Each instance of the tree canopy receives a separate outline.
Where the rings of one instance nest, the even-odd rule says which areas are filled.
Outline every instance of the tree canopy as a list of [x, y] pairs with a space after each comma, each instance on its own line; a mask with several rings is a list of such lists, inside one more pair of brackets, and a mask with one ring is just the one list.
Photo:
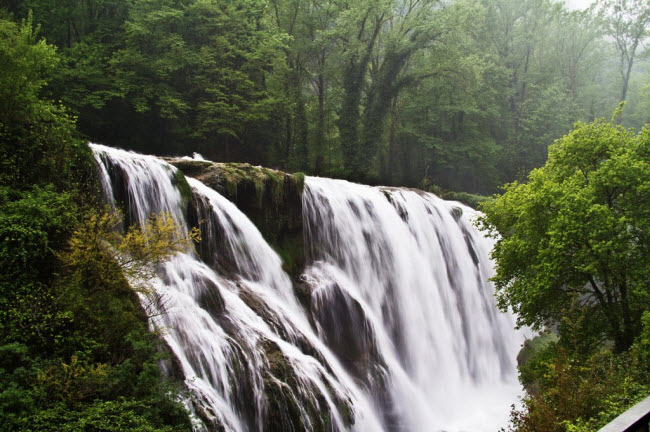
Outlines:
[[[147, 317], [126, 277], [150, 275], [146, 270], [186, 245], [185, 239], [178, 236], [178, 228], [160, 218], [153, 219], [142, 229], [129, 229], [124, 236], [106, 221], [120, 220], [99, 215], [99, 189], [89, 148], [76, 130], [75, 119], [59, 104], [42, 95], [61, 59], [57, 48], [40, 38], [30, 15], [18, 24], [0, 14], [0, 214], [0, 405], [0, 431], [50, 430], [55, 431], [84, 430], [170, 431], [190, 430], [190, 418], [177, 399], [180, 390], [160, 373], [157, 363], [166, 357], [158, 351], [163, 346], [147, 329]], [[130, 253], [130, 261], [117, 261], [115, 249]]]
[[512, 307], [518, 315], [519, 324], [539, 328], [545, 325], [561, 324], [567, 309], [575, 300], [584, 311], [586, 325], [592, 334], [613, 341], [618, 352], [629, 348], [640, 331], [641, 314], [650, 307], [650, 204], [650, 127], [637, 133], [599, 118], [591, 123], [578, 123], [574, 130], [550, 147], [548, 162], [542, 167], [531, 172], [526, 183], [511, 183], [497, 200], [484, 206], [485, 215], [480, 222], [497, 240], [492, 256], [497, 264], [495, 280], [499, 303], [502, 308]]
[[586, 10], [572, 10], [555, 0], [453, 0], [369, 0], [347, 1], [294, 0], [84, 1], [27, 0], [2, 2], [16, 23], [30, 14], [46, 40], [58, 48], [49, 85], [38, 90], [67, 106], [78, 119], [79, 130], [91, 141], [162, 155], [202, 154], [211, 160], [245, 162], [367, 182], [411, 186], [438, 184], [441, 188], [491, 194], [503, 183], [524, 179], [528, 171], [545, 163], [549, 143], [567, 133], [575, 121], [590, 121], [612, 111], [621, 99], [629, 101], [626, 113], [618, 119], [627, 127], [640, 127], [650, 119], [650, 83], [643, 42], [647, 34], [647, 0], [605, 0]]

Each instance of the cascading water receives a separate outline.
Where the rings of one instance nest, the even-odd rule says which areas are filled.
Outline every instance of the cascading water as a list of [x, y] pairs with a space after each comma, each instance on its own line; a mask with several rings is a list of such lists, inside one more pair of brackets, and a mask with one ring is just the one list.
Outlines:
[[282, 269], [282, 262], [250, 220], [232, 203], [197, 180], [188, 178], [192, 196], [180, 192], [176, 168], [157, 158], [91, 144], [99, 165], [106, 199], [114, 207], [124, 206], [126, 223], [142, 223], [152, 213], [166, 212], [186, 226], [188, 220], [201, 221], [202, 241], [197, 252], [180, 253], [160, 268], [154, 286], [168, 307], [155, 323], [175, 357], [175, 362], [193, 396], [192, 405], [205, 424], [196, 429], [239, 431], [321, 430], [326, 431], [493, 431], [506, 422], [509, 407], [519, 395], [514, 358], [522, 340], [510, 315], [497, 313], [490, 282], [489, 242], [477, 233], [470, 222], [473, 210], [420, 192], [397, 189], [380, 189], [334, 180], [307, 177], [303, 201], [303, 219], [309, 263], [299, 282], [309, 294], [309, 305], [296, 299], [295, 284]]
[[[313, 295], [319, 335], [326, 341], [337, 341], [329, 345], [344, 359], [356, 349], [371, 357], [367, 364], [354, 364], [355, 377], [380, 391], [371, 392], [388, 429], [416, 431], [447, 430], [495, 430], [504, 423], [503, 412], [516, 398], [518, 390], [514, 360], [522, 340], [520, 334], [514, 331], [514, 317], [497, 312], [489, 279], [492, 269], [488, 255], [492, 244], [475, 230], [470, 221], [477, 212], [457, 203], [445, 202], [431, 194], [401, 189], [368, 187], [337, 180], [309, 178], [304, 198], [304, 211], [313, 265], [305, 273], [315, 286]], [[336, 324], [349, 321], [356, 324], [346, 328]]]

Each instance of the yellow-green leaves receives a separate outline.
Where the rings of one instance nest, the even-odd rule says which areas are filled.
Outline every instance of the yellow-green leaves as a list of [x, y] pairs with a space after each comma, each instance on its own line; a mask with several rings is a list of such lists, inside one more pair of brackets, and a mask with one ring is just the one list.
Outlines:
[[105, 213], [91, 213], [73, 234], [69, 242], [69, 250], [60, 255], [66, 265], [105, 281], [119, 280], [125, 277], [137, 291], [146, 294], [150, 292], [149, 281], [153, 276], [154, 268], [177, 253], [187, 251], [191, 248], [191, 244], [200, 240], [199, 228], [193, 228], [189, 232], [169, 214], [163, 213], [151, 215], [143, 227], [131, 226], [123, 233], [118, 229], [122, 223], [122, 217], [117, 213], [103, 212]]

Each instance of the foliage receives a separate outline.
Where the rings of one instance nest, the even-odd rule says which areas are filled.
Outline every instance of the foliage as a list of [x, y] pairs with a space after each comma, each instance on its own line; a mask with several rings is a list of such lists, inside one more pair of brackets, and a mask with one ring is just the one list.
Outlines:
[[491, 197], [463, 192], [443, 191], [441, 198], [448, 200], [453, 200], [458, 201], [475, 209], [478, 209], [484, 203], [493, 201]]
[[650, 22], [650, 0], [607, 0], [600, 3], [601, 10], [605, 16], [606, 28], [609, 36], [615, 40], [615, 47], [617, 52], [621, 91], [620, 92], [620, 101], [626, 101], [633, 66], [643, 54], [640, 50], [643, 46], [643, 41], [650, 33], [648, 29]]
[[[19, 430], [57, 419], [70, 423], [58, 430], [74, 430], [73, 424], [94, 424], [106, 409], [105, 424], [118, 429], [132, 427], [136, 430], [155, 430], [165, 425], [175, 425], [174, 430], [189, 428], [187, 417], [182, 407], [168, 396], [179, 391], [161, 378], [157, 362], [162, 358], [156, 337], [147, 331], [146, 314], [160, 311], [162, 302], [146, 283], [154, 265], [188, 246], [190, 239], [196, 239], [196, 231], [184, 235], [170, 217], [152, 217], [143, 229], [130, 228], [123, 236], [114, 230], [121, 219], [111, 214], [91, 214], [71, 235], [68, 250], [54, 255], [51, 259], [61, 258], [64, 268], [42, 269], [47, 272], [60, 271], [60, 275], [34, 289], [36, 281], [29, 274], [12, 283], [18, 289], [11, 293], [4, 292], [2, 298], [7, 303], [3, 317], [3, 334], [0, 347], [6, 354], [0, 378], [6, 390], [0, 395], [0, 408], [7, 419], [3, 430]], [[142, 309], [133, 289], [126, 278], [135, 281], [136, 291], [155, 305]], [[33, 266], [32, 257], [26, 264]], [[44, 231], [40, 238], [48, 238]]]
[[305, 183], [305, 173], [301, 172], [297, 172], [293, 174], [293, 176], [296, 182], [298, 191], [302, 193]]
[[[190, 430], [187, 413], [176, 399], [180, 389], [161, 376], [157, 363], [165, 356], [160, 341], [147, 330], [147, 317], [126, 277], [147, 276], [150, 267], [187, 244], [193, 233], [178, 233], [176, 225], [161, 217], [151, 219], [144, 230], [128, 229], [124, 237], [108, 229], [115, 217], [101, 215], [91, 209], [98, 200], [91, 153], [76, 133], [74, 120], [65, 110], [42, 96], [49, 74], [58, 61], [56, 49], [38, 38], [30, 16], [18, 26], [0, 14], [0, 88], [0, 164], [0, 331], [0, 430]], [[116, 247], [107, 247], [112, 240]]]
[[539, 328], [547, 325], [556, 329], [559, 338], [532, 352], [520, 353], [520, 380], [527, 390], [523, 408], [512, 412], [511, 431], [595, 431], [650, 392], [650, 370], [648, 366], [648, 256], [650, 172], [648, 168], [648, 128], [638, 133], [615, 124], [617, 112], [611, 122], [601, 119], [588, 123], [577, 123], [574, 130], [549, 148], [549, 159], [545, 166], [531, 172], [526, 183], [513, 183], [506, 186], [504, 194], [482, 205], [485, 214], [478, 223], [497, 240], [492, 256], [496, 262], [497, 299], [501, 308], [512, 307], [518, 314], [518, 324]]
[[648, 199], [650, 191], [650, 171], [648, 167], [648, 148], [650, 132], [647, 128], [637, 134], [602, 119], [588, 124], [578, 123], [573, 131], [550, 147], [549, 160], [544, 167], [530, 172], [528, 184], [513, 183], [507, 186], [504, 194], [494, 202], [483, 205], [485, 215], [479, 224], [498, 240], [492, 254], [496, 262], [496, 285], [499, 305], [503, 308], [510, 306], [517, 312], [519, 324], [540, 327], [548, 323], [561, 323], [566, 308], [576, 295], [581, 307], [585, 308], [585, 326], [596, 336], [613, 340], [618, 351], [627, 350], [640, 330], [641, 313], [648, 308], [648, 251], [650, 235]]
[[64, 265], [73, 269], [79, 269], [82, 273], [81, 277], [93, 283], [110, 286], [113, 281], [126, 279], [130, 285], [141, 297], [144, 309], [148, 316], [164, 313], [164, 302], [150, 285], [150, 281], [155, 277], [155, 269], [172, 255], [186, 251], [191, 247], [191, 243], [200, 241], [200, 231], [196, 227], [188, 232], [169, 214], [163, 213], [149, 216], [142, 228], [135, 226], [129, 226], [124, 234], [118, 232], [124, 220], [120, 214], [107, 212], [102, 214], [90, 213], [82, 224], [75, 230], [69, 241], [69, 249], [60, 255]]
[[[124, 24], [123, 42], [110, 54], [109, 65], [113, 79], [104, 85], [105, 90], [110, 90], [106, 104], [126, 103], [130, 112], [150, 125], [150, 131], [145, 131], [162, 152], [175, 152], [184, 147], [184, 141], [198, 143], [194, 150], [208, 149], [211, 156], [218, 154], [228, 157], [234, 144], [245, 142], [251, 144], [246, 133], [251, 124], [267, 121], [277, 104], [275, 97], [269, 94], [264, 86], [263, 74], [276, 60], [283, 39], [266, 25], [266, 14], [263, 2], [250, 0], [236, 4], [224, 1], [159, 2], [145, 1], [133, 2]], [[132, 137], [109, 137], [115, 143], [125, 139], [131, 147], [144, 138], [139, 134]]]
[[79, 409], [71, 410], [60, 404], [40, 412], [30, 421], [29, 430], [35, 430], [53, 432], [72, 432], [83, 430], [122, 431], [131, 432], [170, 432], [179, 430], [179, 426], [166, 425], [163, 419], [155, 415], [147, 402], [121, 399], [106, 401], [99, 401], [79, 407]]
[[0, 341], [6, 342], [13, 341], [30, 342], [37, 346], [50, 344], [56, 336], [55, 330], [58, 323], [65, 322], [67, 318], [53, 310], [53, 295], [48, 288], [58, 267], [55, 249], [64, 243], [76, 221], [77, 206], [69, 194], [57, 194], [52, 187], [36, 188], [29, 192], [22, 193], [5, 187], [0, 187], [0, 265], [3, 270], [0, 274]]
[[[313, 0], [250, 0], [233, 3], [225, 0], [60, 2], [49, 0], [6, 1], [5, 5], [17, 20], [31, 16], [58, 51], [43, 43], [32, 47], [38, 65], [23, 76], [47, 69], [52, 75], [47, 88], [34, 81], [34, 87], [65, 103], [78, 118], [79, 129], [93, 141], [161, 155], [199, 151], [211, 160], [245, 162], [312, 174], [349, 178], [377, 184], [415, 186], [424, 178], [447, 189], [492, 194], [501, 183], [525, 178], [526, 172], [545, 163], [549, 143], [569, 131], [575, 120], [589, 121], [610, 111], [621, 98], [631, 100], [627, 114], [619, 118], [627, 126], [641, 127], [650, 117], [643, 93], [649, 79], [642, 62], [647, 0], [604, 1], [585, 10], [571, 10], [552, 0], [413, 1], [379, 0], [324, 2]], [[58, 120], [36, 125], [68, 130], [73, 123], [58, 106], [49, 107]], [[7, 151], [8, 162], [32, 161], [30, 151], [15, 157]], [[34, 40], [33, 26], [25, 26], [23, 32]], [[50, 135], [55, 142], [65, 131]], [[13, 40], [6, 49], [22, 46]]]
[[615, 357], [609, 350], [597, 353], [586, 359], [577, 359], [560, 348], [554, 356], [545, 360], [542, 364], [544, 382], [536, 394], [527, 396], [524, 400], [525, 410], [513, 412], [511, 419], [511, 430], [545, 432], [577, 432], [598, 430], [626, 409], [650, 394], [648, 370], [644, 370], [633, 353]]
[[0, 77], [0, 183], [16, 190], [28, 188], [33, 184], [43, 184], [50, 183], [60, 190], [75, 181], [76, 173], [88, 159], [89, 151], [77, 137], [73, 119], [60, 107], [39, 97], [48, 76], [59, 60], [54, 47], [38, 39], [38, 27], [34, 28], [30, 15], [18, 25], [0, 16], [0, 62], [2, 69]]
[[646, 311], [642, 335], [628, 352], [617, 354], [599, 345], [587, 351], [575, 344], [584, 336], [579, 321], [584, 317], [577, 313], [568, 318], [571, 330], [562, 332], [560, 342], [549, 344], [534, 354], [520, 369], [520, 380], [527, 386], [528, 394], [524, 399], [522, 409], [512, 411], [510, 430], [522, 431], [575, 432], [584, 432], [597, 430], [650, 394], [650, 375], [647, 338], [650, 321]]
[[[69, 241], [69, 249], [60, 256], [65, 266], [76, 268], [82, 268], [89, 273], [93, 272], [108, 281], [116, 279], [120, 275], [136, 283], [153, 278], [155, 267], [165, 261], [175, 253], [187, 251], [193, 241], [198, 242], [200, 238], [198, 228], [193, 228], [189, 233], [185, 233], [185, 228], [176, 221], [171, 214], [164, 213], [149, 216], [143, 227], [129, 226], [124, 234], [118, 231], [124, 218], [119, 214], [107, 212], [101, 214], [91, 213], [72, 235]], [[101, 266], [107, 262], [112, 262], [116, 264], [117, 273]]]

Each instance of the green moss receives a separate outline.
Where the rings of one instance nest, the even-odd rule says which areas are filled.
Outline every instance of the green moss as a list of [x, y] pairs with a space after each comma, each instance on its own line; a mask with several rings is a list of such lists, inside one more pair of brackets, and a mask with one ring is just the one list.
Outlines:
[[351, 401], [347, 401], [347, 403], [340, 403], [338, 406], [339, 411], [341, 415], [343, 421], [346, 426], [351, 426], [354, 422], [354, 414], [352, 410], [351, 403]]
[[547, 347], [550, 343], [554, 343], [558, 341], [558, 335], [548, 330], [545, 330], [532, 339], [527, 339], [524, 344], [517, 357], [517, 360], [520, 366], [525, 364], [529, 359]]
[[264, 374], [264, 381], [265, 393], [269, 407], [264, 430], [277, 431], [294, 431], [305, 430], [305, 425], [302, 418], [298, 401], [293, 390], [299, 383], [290, 364], [275, 342], [265, 341], [264, 346], [268, 363], [269, 371]]
[[[333, 430], [332, 414], [324, 394], [316, 387], [311, 388], [309, 392], [304, 392], [305, 382], [298, 378], [290, 362], [284, 355], [276, 343], [266, 340], [263, 345], [268, 363], [268, 370], [264, 374], [265, 393], [269, 407], [264, 430], [273, 431], [296, 431], [308, 430], [316, 432], [324, 432]], [[339, 396], [331, 387], [324, 376], [323, 381], [327, 388], [326, 392], [332, 397], [346, 425], [354, 423], [349, 400], [342, 400]], [[309, 424], [307, 426], [302, 413], [307, 415]]]
[[304, 266], [305, 260], [302, 235], [301, 235], [282, 236], [273, 248], [283, 261], [283, 269], [290, 275], [296, 277], [300, 274]]
[[354, 413], [352, 407], [352, 403], [348, 398], [341, 399], [337, 393], [332, 387], [330, 383], [325, 378], [324, 380], [325, 385], [336, 406], [338, 411], [345, 426], [350, 426], [354, 424]]
[[465, 192], [461, 192], [446, 190], [439, 186], [431, 183], [427, 178], [419, 184], [419, 188], [434, 194], [439, 197], [446, 200], [458, 201], [466, 205], [475, 209], [478, 209], [483, 202], [492, 201], [494, 200], [494, 198], [487, 196]]
[[491, 201], [495, 200], [492, 197], [469, 193], [465, 192], [461, 192], [445, 191], [439, 196], [442, 198], [447, 200], [451, 200], [458, 201], [475, 209], [478, 209], [482, 203]]
[[183, 173], [179, 168], [173, 173], [172, 183], [179, 191], [183, 200], [186, 202], [192, 197], [192, 190]]
[[520, 381], [529, 394], [537, 394], [540, 384], [540, 377], [544, 376], [549, 365], [557, 354], [556, 349], [558, 338], [557, 334], [547, 330], [534, 338], [526, 341], [518, 354], [517, 359]]
[[281, 172], [279, 176], [277, 171], [273, 171], [266, 168], [262, 168], [262, 172], [266, 175], [266, 179], [270, 184], [270, 189], [272, 200], [275, 205], [279, 205], [281, 203], [284, 196], [284, 180], [285, 176]]
[[184, 160], [169, 160], [172, 164], [183, 170], [188, 169], [194, 170], [191, 175], [213, 188], [235, 204], [258, 228], [268, 243], [272, 245], [282, 260], [285, 270], [292, 276], [298, 275], [305, 264], [302, 232], [302, 191], [304, 187], [304, 173], [298, 173], [291, 175], [272, 169], [252, 166], [246, 163], [203, 163], [199, 172], [195, 171], [198, 165]]
[[177, 168], [182, 171], [185, 175], [190, 176], [195, 176], [200, 173], [207, 169], [213, 165], [213, 163], [208, 161], [202, 161], [182, 159], [165, 159], [171, 163]]
[[254, 189], [257, 203], [260, 208], [263, 206], [264, 196], [269, 190], [274, 203], [280, 203], [283, 197], [283, 191], [284, 177], [281, 173], [265, 168], [254, 167], [249, 164], [231, 163], [225, 164], [218, 164], [218, 173], [227, 192], [232, 197], [236, 197], [240, 187], [246, 189], [246, 185], [252, 185]]
[[304, 189], [305, 181], [305, 173], [301, 172], [297, 172], [292, 175], [296, 183], [299, 193], [302, 193]]
[[219, 164], [218, 166], [219, 170], [218, 174], [228, 194], [232, 196], [237, 196], [237, 187], [240, 182], [247, 177], [245, 171], [242, 169], [241, 164]]

